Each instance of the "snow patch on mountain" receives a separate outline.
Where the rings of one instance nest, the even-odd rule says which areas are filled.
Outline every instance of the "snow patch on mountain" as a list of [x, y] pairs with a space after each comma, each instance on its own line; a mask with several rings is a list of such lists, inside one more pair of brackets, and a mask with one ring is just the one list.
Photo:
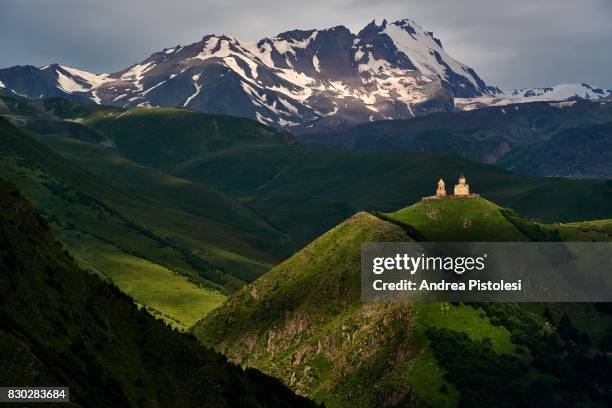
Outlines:
[[86, 88], [75, 81], [71, 78], [65, 75], [59, 70], [55, 70], [58, 77], [58, 88], [69, 94], [77, 92], [86, 92], [90, 90], [90, 88]]
[[300, 115], [299, 109], [294, 105], [285, 99], [281, 97], [279, 97], [279, 100], [282, 105], [290, 112], [296, 115]]
[[422, 27], [412, 20], [404, 20], [387, 25], [384, 31], [393, 41], [400, 51], [404, 53], [416, 67], [419, 71], [432, 79], [443, 79], [447, 77], [449, 68], [456, 73], [463, 75], [475, 86], [479, 86], [475, 79], [468, 71], [468, 67], [458, 62], [447, 54], [440, 44], [434, 38], [432, 33], [425, 31]]
[[130, 81], [134, 84], [135, 88], [139, 91], [143, 91], [143, 86], [142, 81], [144, 77], [144, 74], [153, 69], [157, 65], [153, 62], [147, 62], [149, 63], [135, 65], [127, 71], [121, 75], [120, 79], [126, 81]]
[[279, 38], [278, 37], [272, 40], [275, 48], [280, 54], [292, 54], [295, 58], [296, 54], [296, 49], [306, 49], [317, 37], [318, 33], [315, 29], [309, 37], [302, 40], [291, 39], [287, 40]]
[[148, 94], [150, 92], [162, 85], [166, 83], [165, 79], [157, 84], [149, 88], [141, 94], [144, 96]]
[[521, 89], [515, 90], [510, 93], [511, 97], [521, 100], [537, 101], [556, 100], [563, 100], [573, 97], [577, 97], [587, 99], [598, 99], [610, 96], [612, 95], [612, 90], [606, 90], [599, 88], [595, 88], [583, 83], [581, 84], [561, 84], [551, 88], [543, 88]]
[[113, 102], [116, 102], [120, 100], [121, 99], [125, 98], [127, 95], [128, 94], [124, 93], [119, 95], [113, 99]]
[[570, 107], [576, 104], [576, 100], [571, 100], [571, 101], [551, 102], [549, 104], [550, 106], [561, 109], [565, 108]]
[[317, 73], [321, 73], [320, 61], [319, 60], [316, 54], [313, 56], [312, 63], [314, 68]]
[[178, 46], [170, 48], [164, 50], [164, 53], [167, 54], [172, 54], [179, 51], [179, 50], [183, 48], [182, 46]]
[[203, 86], [198, 83], [200, 77], [199, 73], [198, 75], [193, 75], [192, 78], [193, 84], [195, 88], [195, 92], [186, 99], [183, 105], [183, 107], [187, 107], [192, 100], [198, 96]]
[[64, 71], [68, 72], [71, 76], [79, 78], [83, 80], [89, 84], [90, 89], [94, 89], [97, 88], [105, 83], [113, 81], [113, 79], [109, 78], [109, 74], [96, 74], [67, 66], [60, 66]]
[[91, 100], [95, 103], [99, 105], [102, 103], [101, 98], [99, 97], [97, 89], [95, 89], [91, 91]]

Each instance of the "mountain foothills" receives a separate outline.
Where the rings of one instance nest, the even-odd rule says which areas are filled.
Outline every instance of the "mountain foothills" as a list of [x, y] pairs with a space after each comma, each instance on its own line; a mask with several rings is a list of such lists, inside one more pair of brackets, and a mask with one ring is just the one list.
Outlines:
[[300, 247], [359, 210], [392, 211], [436, 191], [433, 183], [441, 177], [447, 180], [455, 179], [459, 169], [470, 175], [470, 179], [482, 194], [506, 206], [511, 206], [526, 216], [546, 222], [563, 222], [611, 217], [612, 182], [605, 180], [575, 180], [563, 178], [537, 178], [514, 174], [496, 167], [445, 155], [425, 153], [340, 151], [309, 146], [264, 146], [222, 152], [208, 159], [177, 168], [177, 175], [198, 182], [209, 183], [236, 197], [259, 213], [264, 214], [271, 223], [290, 235]]
[[373, 120], [407, 118], [428, 112], [453, 109], [453, 97], [471, 98], [497, 95], [500, 91], [485, 84], [474, 70], [450, 57], [444, 50], [440, 41], [413, 21], [408, 19], [379, 25], [372, 22], [355, 35], [343, 26], [320, 30], [294, 30], [255, 42], [244, 42], [225, 35], [207, 35], [199, 42], [186, 46], [177, 46], [155, 53], [140, 63], [115, 73], [98, 75], [55, 64], [40, 68], [18, 66], [0, 70], [0, 82], [6, 89], [31, 98], [59, 96], [125, 107], [147, 106], [162, 107], [184, 107], [203, 112], [227, 114], [252, 118], [269, 125], [290, 128], [295, 131], [310, 131]]
[[301, 135], [297, 138], [304, 143], [314, 143], [342, 149], [378, 151], [402, 150], [406, 151], [447, 153], [486, 163], [495, 164], [510, 170], [531, 175], [606, 178], [612, 178], [612, 103], [574, 99], [560, 102], [535, 102], [494, 107], [483, 107], [475, 110], [437, 113], [408, 120], [382, 121], [358, 125], [347, 130], [309, 135]]
[[609, 355], [612, 333], [612, 322], [609, 307], [589, 304], [477, 304], [360, 302], [360, 247], [364, 242], [419, 241], [547, 241], [563, 239], [612, 240], [612, 229], [607, 221], [563, 226], [563, 233], [557, 227], [533, 224], [514, 213], [482, 198], [421, 202], [392, 213], [383, 214], [357, 213], [317, 239], [293, 256], [233, 295], [194, 327], [193, 332], [205, 344], [211, 345], [241, 364], [258, 368], [281, 379], [295, 390], [331, 407], [414, 406], [452, 407], [529, 406], [585, 406], [608, 406], [611, 402], [609, 371], [612, 367]]
[[[26, 133], [0, 117], [0, 174], [19, 186], [49, 222], [60, 240], [75, 256], [83, 268], [110, 279], [139, 302], [177, 326], [186, 329], [208, 311], [223, 301], [224, 295], [252, 280], [289, 253], [288, 238], [250, 209], [212, 187], [183, 180], [137, 164], [120, 156], [112, 149], [102, 147], [113, 141], [94, 129], [77, 123], [58, 120], [41, 105], [12, 96], [0, 100], [4, 105], [0, 109], [6, 116], [29, 132], [33, 129], [41, 133]], [[31, 137], [34, 136], [70, 159], [76, 156], [81, 163], [88, 163], [88, 172], [75, 162], [59, 156]], [[77, 105], [71, 109], [90, 109], [96, 105]]]
[[70, 386], [71, 406], [103, 407], [116, 406], [145, 407], [173, 406], [194, 407], [206, 406], [225, 407], [309, 407], [315, 405], [304, 398], [296, 396], [278, 381], [253, 370], [246, 371], [226, 361], [224, 357], [198, 344], [193, 337], [176, 332], [135, 305], [132, 299], [98, 278], [79, 269], [70, 257], [54, 239], [49, 227], [14, 187], [0, 179], [0, 382], [4, 385], [35, 386]]
[[[451, 156], [427, 153], [346, 151], [297, 144], [289, 134], [252, 121], [177, 109], [139, 108], [128, 109], [73, 102], [58, 98], [47, 98], [33, 101], [0, 91], [0, 113], [55, 152], [41, 155], [20, 153], [30, 159], [62, 156], [73, 167], [83, 169], [101, 185], [114, 186], [113, 194], [138, 192], [138, 197], [153, 195], [166, 203], [133, 207], [139, 200], [131, 196], [131, 208], [118, 210], [137, 224], [177, 243], [224, 272], [224, 283], [208, 274], [207, 281], [221, 282], [230, 292], [243, 282], [253, 280], [269, 266], [290, 254], [359, 210], [391, 211], [418, 199], [432, 188], [432, 182], [442, 177], [452, 181], [459, 168], [468, 174], [480, 192], [501, 204], [515, 208], [526, 216], [548, 222], [580, 220], [611, 217], [612, 184], [605, 180], [577, 180], [527, 177], [510, 173], [499, 168]], [[28, 194], [27, 186], [37, 185], [36, 179], [27, 184], [19, 179], [26, 173], [14, 170], [15, 162], [8, 162], [4, 174]], [[469, 128], [474, 124], [449, 116], [448, 125]], [[90, 192], [113, 208], [117, 208], [116, 198], [108, 202], [108, 194]], [[514, 123], [498, 111], [491, 123]], [[577, 112], [564, 119], [568, 124], [588, 115]], [[211, 218], [215, 221], [196, 228], [198, 217]], [[541, 114], [537, 112], [525, 119], [526, 127]], [[52, 202], [28, 196], [38, 205]], [[183, 215], [177, 220], [175, 206], [182, 207]], [[158, 255], [145, 253], [147, 259], [158, 259]], [[104, 237], [122, 248], [112, 236]], [[475, 116], [480, 110], [462, 114]], [[442, 119], [424, 126], [436, 126]], [[599, 115], [606, 117], [605, 105]], [[547, 105], [549, 111], [555, 114], [557, 110]], [[64, 235], [56, 231], [62, 243]], [[66, 226], [70, 217], [64, 215]]]

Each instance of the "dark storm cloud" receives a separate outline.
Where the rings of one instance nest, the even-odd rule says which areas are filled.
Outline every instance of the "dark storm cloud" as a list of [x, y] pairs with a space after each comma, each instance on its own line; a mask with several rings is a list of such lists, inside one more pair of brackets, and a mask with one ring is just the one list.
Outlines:
[[0, 0], [0, 67], [21, 64], [43, 65], [56, 62], [98, 72], [115, 71], [143, 59], [153, 52], [169, 46], [194, 42], [209, 33], [229, 34], [243, 40], [254, 40], [294, 28], [323, 28], [343, 24], [356, 31], [372, 20], [412, 18], [428, 30], [435, 32], [451, 55], [476, 69], [487, 82], [506, 88], [551, 85], [564, 82], [584, 82], [612, 88], [612, 1], [608, 0], [443, 0], [435, 1], [407, 0], [321, 0], [296, 1], [264, 0], [260, 1], [216, 0]]

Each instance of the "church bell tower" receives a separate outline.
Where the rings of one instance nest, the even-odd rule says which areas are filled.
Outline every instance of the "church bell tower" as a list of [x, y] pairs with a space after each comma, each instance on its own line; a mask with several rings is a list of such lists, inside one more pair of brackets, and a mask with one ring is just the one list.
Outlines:
[[446, 195], [445, 184], [442, 178], [438, 181], [437, 185], [436, 196], [439, 197], [445, 197]]

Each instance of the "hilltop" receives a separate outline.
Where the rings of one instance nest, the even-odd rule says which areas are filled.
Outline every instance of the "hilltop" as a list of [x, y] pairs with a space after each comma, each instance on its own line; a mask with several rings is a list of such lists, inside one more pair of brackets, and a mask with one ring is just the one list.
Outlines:
[[105, 407], [112, 406], [143, 407], [175, 406], [258, 407], [315, 406], [307, 400], [296, 396], [277, 381], [254, 370], [244, 371], [226, 361], [224, 357], [198, 344], [193, 337], [178, 333], [136, 306], [133, 300], [97, 277], [79, 269], [70, 255], [54, 239], [49, 227], [14, 187], [0, 179], [0, 351], [0, 383], [24, 386], [61, 386], [70, 388], [71, 406]]
[[[483, 198], [422, 201], [395, 212], [375, 215], [362, 212], [355, 215], [318, 238], [298, 253], [239, 291], [195, 326], [193, 332], [203, 343], [214, 347], [242, 365], [256, 367], [281, 379], [296, 391], [332, 407], [407, 406], [497, 406], [500, 398], [511, 405], [532, 406], [543, 400], [602, 401], [606, 399], [605, 386], [609, 381], [598, 365], [610, 366], [610, 360], [602, 356], [600, 349], [612, 335], [612, 319], [592, 305], [543, 305], [416, 303], [362, 303], [360, 299], [360, 248], [362, 243], [419, 240], [525, 241], [559, 239], [559, 232], [551, 227], [534, 224]], [[572, 369], [571, 360], [580, 358], [591, 379], [593, 394], [587, 394], [578, 387], [558, 388], [557, 384], [579, 380], [584, 372]]]
[[501, 207], [482, 197], [447, 200], [434, 200], [422, 201], [398, 211], [384, 214], [389, 220], [409, 225], [419, 231], [423, 236], [423, 241], [447, 241], [451, 242], [470, 241], [478, 242], [497, 241], [528, 241], [527, 237], [522, 233], [505, 217]]

